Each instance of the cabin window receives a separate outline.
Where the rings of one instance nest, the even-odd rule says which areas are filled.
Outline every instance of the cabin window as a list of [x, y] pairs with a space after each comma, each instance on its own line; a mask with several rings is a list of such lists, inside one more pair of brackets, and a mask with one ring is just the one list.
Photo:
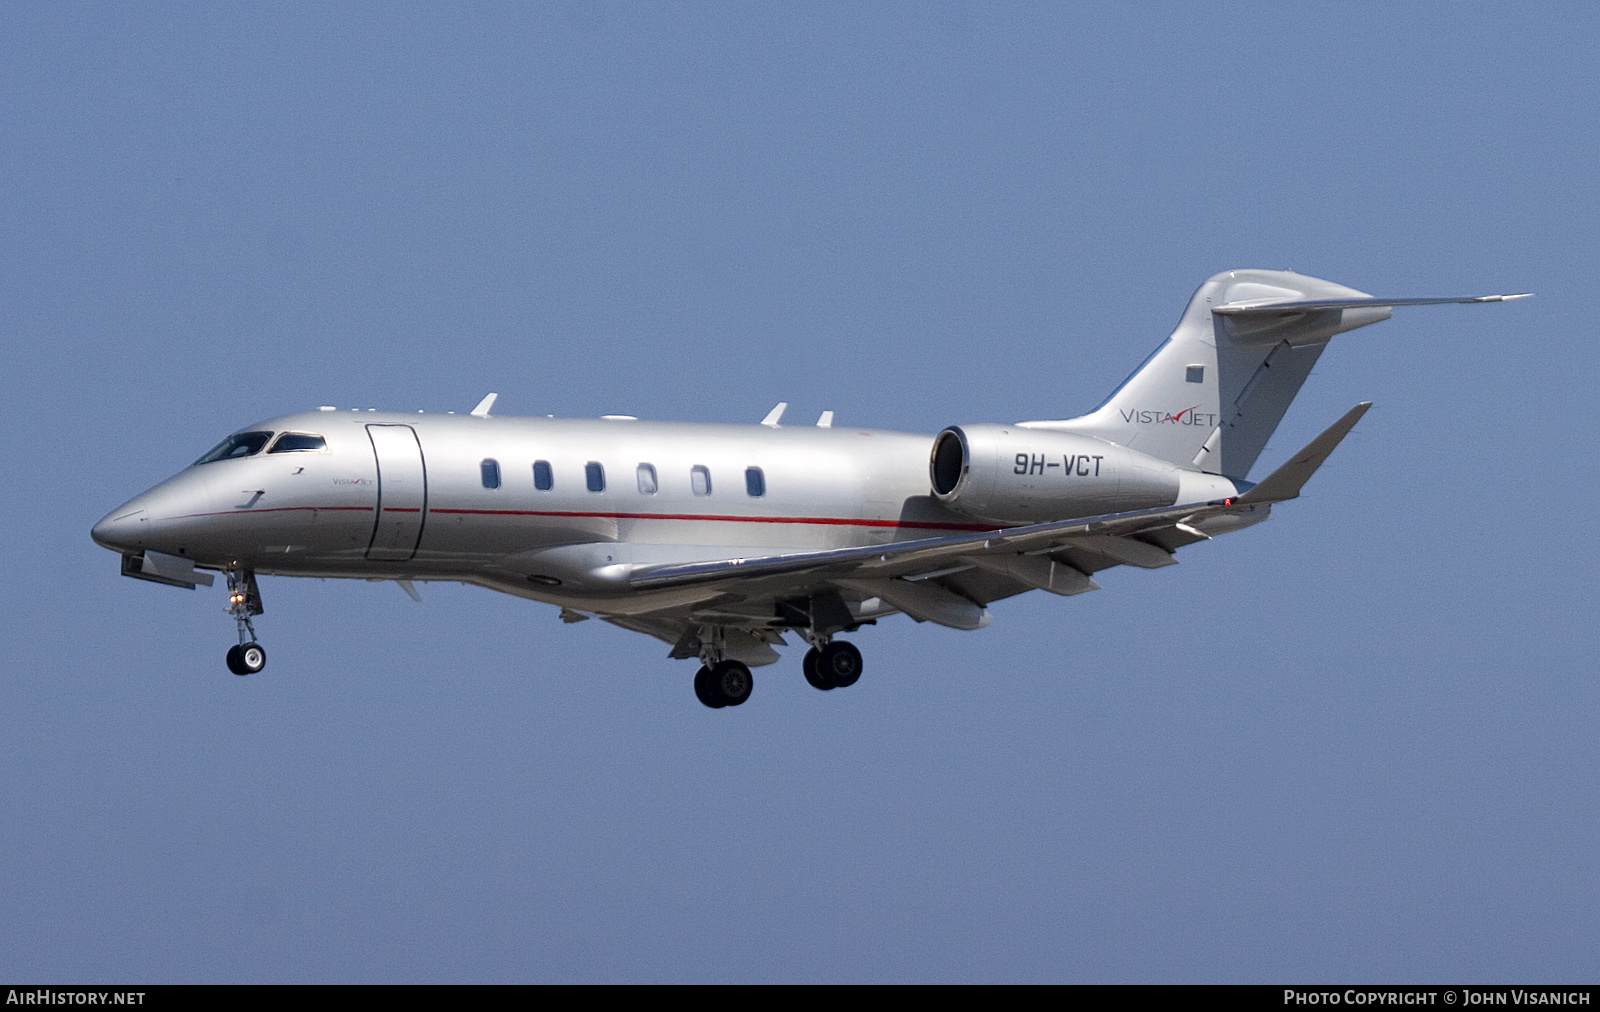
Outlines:
[[483, 487], [487, 489], [494, 489], [500, 487], [501, 483], [500, 467], [497, 461], [493, 459], [484, 459], [480, 465], [481, 479]]
[[217, 446], [196, 461], [196, 465], [228, 459], [232, 459], [250, 456], [260, 451], [272, 437], [271, 431], [252, 431], [233, 434]]
[[637, 481], [639, 493], [649, 495], [656, 494], [658, 487], [657, 472], [653, 465], [646, 463], [640, 463], [637, 468]]
[[321, 435], [302, 433], [284, 433], [275, 441], [268, 453], [303, 452], [326, 452], [325, 438]]
[[762, 497], [765, 493], [765, 484], [763, 470], [758, 467], [748, 467], [745, 474], [747, 494], [752, 497]]
[[702, 465], [696, 465], [691, 468], [691, 486], [694, 496], [708, 496], [711, 492], [711, 480], [708, 468]]
[[603, 492], [605, 488], [605, 478], [603, 465], [599, 462], [589, 461], [585, 466], [586, 484], [589, 491], [596, 493]]
[[541, 460], [533, 463], [534, 484], [537, 490], [548, 491], [553, 488], [553, 472], [549, 462]]

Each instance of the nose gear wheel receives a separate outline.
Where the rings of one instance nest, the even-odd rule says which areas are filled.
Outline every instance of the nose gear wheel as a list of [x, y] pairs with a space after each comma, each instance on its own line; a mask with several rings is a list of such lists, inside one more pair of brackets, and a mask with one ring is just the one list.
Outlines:
[[250, 642], [229, 648], [225, 662], [232, 673], [242, 676], [259, 672], [265, 666], [266, 652], [258, 643]]

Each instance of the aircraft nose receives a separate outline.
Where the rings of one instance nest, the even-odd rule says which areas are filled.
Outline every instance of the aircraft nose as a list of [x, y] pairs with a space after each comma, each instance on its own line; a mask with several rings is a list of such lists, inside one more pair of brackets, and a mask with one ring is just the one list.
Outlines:
[[91, 536], [95, 542], [103, 547], [118, 551], [137, 550], [141, 546], [143, 530], [147, 521], [146, 509], [134, 507], [134, 503], [129, 503], [108, 514], [95, 524], [91, 531]]
[[93, 540], [105, 548], [124, 553], [135, 553], [145, 550], [181, 555], [190, 554], [189, 549], [199, 549], [205, 540], [205, 515], [209, 512], [208, 499], [209, 491], [202, 476], [196, 476], [191, 468], [135, 496], [102, 518], [91, 530]]

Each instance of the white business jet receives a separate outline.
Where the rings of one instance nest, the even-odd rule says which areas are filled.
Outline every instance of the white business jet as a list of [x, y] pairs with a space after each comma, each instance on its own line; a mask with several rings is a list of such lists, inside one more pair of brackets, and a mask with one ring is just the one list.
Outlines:
[[1068, 596], [1096, 590], [1095, 572], [1118, 564], [1146, 569], [1173, 565], [1176, 549], [1261, 522], [1275, 503], [1292, 499], [1370, 405], [1360, 403], [1259, 484], [1245, 479], [1330, 337], [1388, 319], [1394, 306], [1512, 300], [1524, 295], [1388, 300], [1287, 271], [1238, 270], [1215, 275], [1198, 289], [1173, 334], [1096, 411], [1068, 420], [952, 426], [933, 436], [835, 426], [828, 411], [814, 425], [783, 426], [784, 403], [757, 425], [657, 423], [617, 415], [590, 420], [493, 416], [494, 393], [467, 415], [320, 409], [263, 421], [235, 432], [188, 468], [110, 512], [92, 530], [94, 541], [121, 554], [123, 575], [190, 589], [224, 574], [239, 641], [226, 658], [235, 674], [260, 672], [266, 661], [251, 620], [263, 613], [258, 575], [391, 580], [415, 598], [417, 581], [459, 581], [557, 606], [568, 623], [594, 616], [671, 644], [670, 657], [699, 661], [694, 687], [700, 701], [713, 708], [739, 705], [751, 696], [751, 668], [773, 663], [791, 635], [807, 644], [803, 674], [819, 690], [850, 686], [862, 673], [861, 653], [840, 635], [896, 614], [967, 631], [990, 625], [992, 603], [1033, 589]]

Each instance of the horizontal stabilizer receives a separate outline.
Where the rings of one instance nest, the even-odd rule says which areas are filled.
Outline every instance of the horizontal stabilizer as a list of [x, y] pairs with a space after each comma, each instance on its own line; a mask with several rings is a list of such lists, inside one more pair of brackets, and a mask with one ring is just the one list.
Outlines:
[[1351, 409], [1338, 421], [1313, 440], [1297, 454], [1244, 494], [1238, 501], [1245, 504], [1254, 504], [1278, 502], [1297, 498], [1303, 486], [1328, 457], [1371, 406], [1371, 402], [1362, 402]]
[[1027, 427], [1075, 433], [1110, 441], [1179, 466], [1237, 479], [1250, 477], [1262, 451], [1333, 337], [1390, 319], [1396, 306], [1502, 302], [1527, 298], [1528, 294], [1400, 298], [1384, 298], [1344, 285], [1287, 271], [1236, 269], [1215, 274], [1195, 291], [1171, 336], [1092, 413], [1076, 418], [1018, 423]]
[[1488, 295], [1471, 297], [1407, 298], [1394, 299], [1373, 297], [1296, 300], [1282, 300], [1262, 299], [1233, 302], [1213, 307], [1213, 313], [1226, 316], [1259, 316], [1327, 309], [1362, 308], [1378, 308], [1406, 306], [1483, 303], [1512, 301], [1531, 297], [1532, 293], [1509, 295]]

